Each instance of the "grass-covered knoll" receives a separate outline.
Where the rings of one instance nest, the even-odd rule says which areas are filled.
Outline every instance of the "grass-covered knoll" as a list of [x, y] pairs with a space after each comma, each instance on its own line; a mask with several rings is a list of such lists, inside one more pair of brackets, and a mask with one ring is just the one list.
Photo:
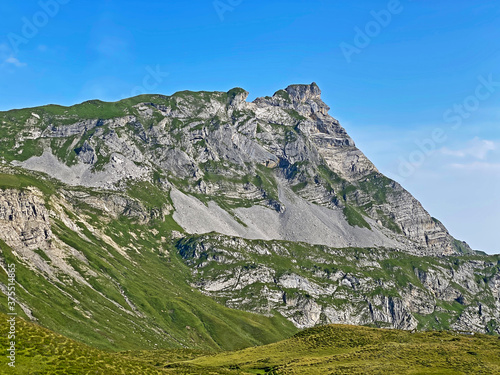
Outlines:
[[276, 91], [273, 96], [276, 97], [282, 98], [285, 102], [290, 103], [292, 102], [291, 98], [289, 94], [286, 90], [281, 89], [281, 90]]
[[403, 331], [339, 325], [331, 325], [306, 330], [289, 339], [262, 347], [250, 348], [235, 352], [229, 352], [203, 357], [187, 362], [196, 368], [206, 366], [239, 369], [241, 373], [298, 374], [476, 374], [489, 374], [500, 373], [500, 338], [482, 335], [467, 336], [448, 332], [435, 332], [413, 333]]
[[[186, 349], [135, 351], [112, 353], [87, 346], [21, 319], [17, 319], [16, 358], [16, 368], [7, 368], [7, 356], [0, 356], [0, 372], [12, 374], [131, 374], [319, 374], [491, 374], [500, 373], [500, 338], [477, 334], [473, 336], [440, 331], [420, 333], [340, 325], [331, 325], [305, 330], [288, 339], [267, 345], [226, 352], [209, 352]], [[0, 326], [0, 334], [5, 337], [8, 325], [3, 322]], [[1, 352], [6, 352], [6, 343], [4, 339], [0, 343]], [[0, 314], [0, 319], [5, 322], [8, 316]]]
[[45, 116], [52, 117], [87, 119], [108, 119], [123, 116], [129, 114], [132, 107], [140, 103], [148, 103], [152, 102], [160, 104], [168, 104], [171, 97], [160, 95], [148, 94], [133, 97], [114, 102], [106, 102], [98, 100], [91, 100], [78, 104], [72, 106], [48, 105], [37, 107], [21, 109], [15, 109], [8, 111], [0, 112], [0, 120], [9, 121], [17, 121], [18, 125], [23, 125], [25, 121], [35, 114], [42, 118]]

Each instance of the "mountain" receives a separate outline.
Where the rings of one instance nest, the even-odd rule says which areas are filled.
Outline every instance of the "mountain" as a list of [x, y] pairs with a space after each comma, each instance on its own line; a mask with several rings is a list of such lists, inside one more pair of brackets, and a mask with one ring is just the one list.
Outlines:
[[[248, 93], [239, 87], [226, 92], [180, 92], [171, 96], [143, 95], [113, 103], [91, 101], [70, 107], [50, 106], [0, 112], [0, 242], [2, 267], [16, 263], [20, 314], [73, 339], [104, 349], [144, 349], [160, 347], [184, 347], [204, 349], [235, 349], [278, 341], [303, 328], [321, 324], [340, 323], [406, 329], [450, 329], [500, 334], [500, 256], [488, 256], [453, 238], [438, 220], [430, 216], [416, 199], [396, 182], [382, 175], [358, 148], [321, 99], [321, 89], [315, 84], [293, 85], [272, 95], [247, 102]], [[1, 273], [0, 288], [5, 294], [8, 276]]]

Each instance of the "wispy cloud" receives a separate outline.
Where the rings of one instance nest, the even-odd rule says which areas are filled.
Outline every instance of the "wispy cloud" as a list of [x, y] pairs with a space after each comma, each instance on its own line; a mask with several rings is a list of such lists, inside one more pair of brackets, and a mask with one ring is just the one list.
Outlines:
[[13, 65], [17, 67], [23, 67], [27, 65], [27, 64], [20, 61], [16, 58], [11, 56], [4, 60], [5, 63]]
[[493, 141], [480, 139], [479, 137], [476, 137], [470, 141], [469, 141], [467, 146], [461, 149], [454, 150], [444, 147], [439, 150], [444, 155], [452, 156], [462, 158], [470, 157], [481, 160], [485, 160], [489, 153], [497, 149], [498, 144]]
[[451, 164], [451, 167], [455, 169], [466, 171], [471, 171], [476, 172], [474, 171], [489, 172], [495, 172], [500, 171], [500, 163], [477, 162], [472, 162], [474, 163], [461, 163], [463, 164], [457, 163]]
[[17, 58], [14, 56], [13, 52], [8, 45], [4, 43], [0, 43], [0, 66], [6, 66], [23, 67], [27, 65], [26, 63], [22, 62]]

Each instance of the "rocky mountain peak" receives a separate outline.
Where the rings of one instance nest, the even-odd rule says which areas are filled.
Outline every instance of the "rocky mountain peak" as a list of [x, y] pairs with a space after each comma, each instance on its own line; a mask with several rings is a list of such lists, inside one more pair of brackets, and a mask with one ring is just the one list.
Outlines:
[[[316, 83], [289, 86], [273, 95], [247, 102], [248, 92], [241, 88], [233, 88], [227, 92], [183, 91], [169, 96], [145, 95], [113, 103], [93, 101], [70, 107], [43, 107], [0, 114], [5, 136], [0, 139], [0, 157], [18, 167], [45, 173], [69, 185], [108, 189], [116, 191], [126, 190], [130, 184], [159, 181], [153, 176], [161, 174], [162, 189], [169, 191], [176, 207], [176, 222], [188, 232], [216, 232], [248, 238], [291, 240], [339, 247], [356, 246], [383, 246], [420, 254], [450, 254], [456, 251], [454, 240], [442, 225], [436, 223], [418, 202], [399, 185], [383, 176], [356, 146], [340, 123], [328, 114], [329, 107], [321, 100], [321, 91]], [[203, 209], [193, 197], [201, 194], [208, 200], [219, 200], [223, 208], [226, 203], [221, 197], [230, 196], [240, 216], [238, 220], [218, 209], [200, 214]], [[310, 225], [299, 225], [306, 218]], [[5, 143], [5, 139], [14, 140], [12, 144]], [[213, 227], [205, 223], [219, 223]]]
[[249, 95], [249, 92], [241, 88], [237, 87], [232, 89], [227, 92], [229, 103], [231, 105], [237, 106], [245, 102]]
[[305, 102], [309, 100], [321, 100], [321, 91], [317, 84], [314, 82], [309, 85], [305, 84], [296, 84], [288, 86], [285, 90], [289, 95], [293, 102]]
[[313, 82], [310, 84], [296, 84], [288, 86], [287, 88], [276, 91], [272, 97], [267, 96], [262, 98], [255, 99], [254, 103], [260, 106], [275, 106], [296, 111], [299, 114], [304, 117], [314, 119], [327, 116], [329, 117], [328, 112], [331, 108], [323, 102], [321, 98], [321, 91], [317, 84]]

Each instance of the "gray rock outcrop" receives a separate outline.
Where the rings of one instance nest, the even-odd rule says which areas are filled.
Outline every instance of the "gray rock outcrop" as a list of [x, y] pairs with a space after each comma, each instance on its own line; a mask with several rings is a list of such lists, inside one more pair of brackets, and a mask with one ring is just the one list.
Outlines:
[[[152, 100], [131, 106], [124, 115], [106, 119], [81, 119], [69, 125], [58, 124], [71, 120], [46, 116], [35, 121], [42, 130], [30, 133], [30, 139], [39, 142], [43, 153], [13, 164], [29, 169], [44, 172], [70, 185], [119, 190], [131, 181], [150, 181], [155, 172], [163, 174], [165, 187], [173, 186], [172, 195], [176, 209], [176, 220], [190, 233], [213, 230], [246, 238], [279, 239], [308, 242], [336, 246], [386, 246], [418, 254], [447, 255], [459, 251], [453, 239], [442, 224], [432, 218], [419, 203], [397, 183], [384, 177], [356, 146], [339, 122], [328, 114], [330, 109], [321, 99], [321, 89], [314, 83], [310, 85], [292, 85], [275, 93], [272, 97], [258, 98], [251, 103], [246, 101], [248, 93], [241, 89], [232, 89], [228, 93], [182, 92], [169, 97], [155, 96]], [[205, 195], [204, 201], [212, 201], [206, 209], [201, 209], [194, 198], [187, 197]], [[69, 147], [66, 151], [54, 155], [54, 147]], [[226, 213], [228, 202], [232, 206], [242, 206]], [[26, 136], [20, 136], [18, 142], [20, 148]], [[310, 227], [301, 225], [306, 220]]]

